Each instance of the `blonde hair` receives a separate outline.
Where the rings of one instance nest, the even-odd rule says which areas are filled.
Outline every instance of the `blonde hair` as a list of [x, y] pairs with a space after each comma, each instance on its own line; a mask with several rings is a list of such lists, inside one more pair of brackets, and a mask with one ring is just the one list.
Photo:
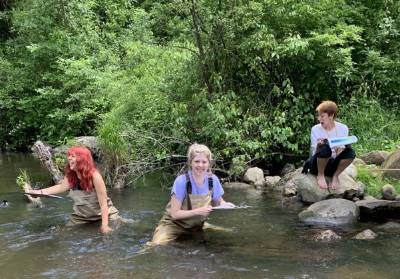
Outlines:
[[[187, 154], [187, 163], [190, 170], [191, 166], [191, 163], [195, 156], [199, 154], [204, 154], [207, 158], [209, 162], [211, 168], [212, 159], [212, 154], [210, 150], [207, 146], [202, 144], [194, 143], [189, 148]], [[209, 172], [211, 172], [211, 170], [210, 168]]]
[[330, 117], [332, 114], [334, 118], [336, 118], [338, 110], [336, 103], [332, 101], [326, 100], [328, 101], [324, 101], [320, 104], [318, 106], [316, 109], [316, 110], [319, 114], [323, 113], [327, 113]]

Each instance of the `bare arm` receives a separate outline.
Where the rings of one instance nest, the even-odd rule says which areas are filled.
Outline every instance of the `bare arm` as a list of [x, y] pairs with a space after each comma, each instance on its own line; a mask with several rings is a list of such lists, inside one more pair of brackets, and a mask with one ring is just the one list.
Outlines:
[[48, 194], [46, 195], [57, 194], [62, 193], [68, 191], [70, 188], [68, 184], [67, 180], [64, 176], [64, 178], [60, 183], [50, 187], [38, 190], [33, 190], [29, 191], [29, 193], [36, 194]]
[[182, 210], [181, 208], [182, 206], [182, 202], [178, 200], [175, 196], [176, 195], [172, 195], [171, 200], [171, 208], [169, 209], [169, 213], [174, 221], [175, 220], [185, 219], [196, 216], [202, 216], [207, 217], [210, 213], [212, 211], [212, 207], [209, 205], [190, 210]]
[[98, 171], [95, 171], [92, 179], [94, 187], [96, 191], [97, 196], [100, 207], [102, 221], [100, 229], [102, 233], [107, 233], [113, 230], [109, 227], [108, 222], [108, 213], [109, 215], [107, 200], [107, 193], [105, 184], [103, 179], [101, 175]]

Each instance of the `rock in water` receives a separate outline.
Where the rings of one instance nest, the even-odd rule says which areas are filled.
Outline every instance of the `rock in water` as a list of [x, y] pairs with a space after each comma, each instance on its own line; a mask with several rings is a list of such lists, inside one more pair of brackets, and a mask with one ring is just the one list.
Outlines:
[[300, 221], [306, 224], [314, 225], [331, 226], [350, 225], [354, 223], [358, 220], [359, 214], [359, 210], [356, 204], [348, 200], [342, 199], [331, 199], [327, 200], [324, 200], [313, 204], [305, 210], [300, 213], [299, 216]]

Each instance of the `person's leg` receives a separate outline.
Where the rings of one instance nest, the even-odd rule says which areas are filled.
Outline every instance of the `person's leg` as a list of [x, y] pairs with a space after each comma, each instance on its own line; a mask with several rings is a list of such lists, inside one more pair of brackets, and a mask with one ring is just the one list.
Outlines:
[[203, 230], [208, 230], [221, 231], [232, 232], [233, 230], [234, 229], [228, 228], [227, 228], [220, 226], [211, 224], [207, 222], [205, 222], [203, 226]]
[[346, 147], [334, 160], [332, 164], [332, 168], [330, 165], [328, 172], [331, 177], [332, 175], [332, 179], [330, 185], [331, 189], [337, 189], [337, 188], [339, 184], [339, 176], [353, 161], [355, 157], [355, 153], [353, 149], [350, 147]]
[[311, 164], [310, 173], [317, 175], [317, 182], [320, 188], [325, 190], [328, 186], [325, 179], [325, 170], [330, 158], [331, 158], [332, 152], [328, 144], [325, 144], [320, 147], [318, 151], [311, 159]]
[[184, 229], [172, 223], [161, 223], [163, 224], [159, 224], [155, 230], [151, 243], [152, 242], [153, 245], [163, 245], [167, 244], [172, 241], [176, 240], [181, 234], [185, 234], [186, 232]]
[[82, 217], [73, 213], [72, 213], [69, 220], [66, 224], [67, 227], [78, 225], [86, 224], [91, 222]]
[[327, 189], [328, 186], [327, 185], [325, 178], [324, 172], [329, 160], [329, 158], [318, 158], [317, 161], [318, 172], [317, 177], [317, 182], [320, 188], [323, 189]]
[[339, 183], [339, 181], [338, 176], [351, 164], [354, 159], [344, 159], [340, 161], [337, 168], [337, 169], [334, 174], [333, 174], [331, 183], [330, 184], [331, 189], [335, 189], [338, 187]]

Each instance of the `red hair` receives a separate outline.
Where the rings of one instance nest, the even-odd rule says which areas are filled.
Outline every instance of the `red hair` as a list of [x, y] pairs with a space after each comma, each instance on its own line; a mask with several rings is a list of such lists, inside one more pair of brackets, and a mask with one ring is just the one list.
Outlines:
[[96, 170], [93, 159], [91, 153], [88, 148], [79, 146], [73, 146], [68, 150], [67, 155], [68, 156], [74, 155], [76, 158], [76, 170], [71, 170], [68, 162], [65, 168], [65, 175], [71, 188], [76, 186], [78, 182], [78, 178], [77, 173], [79, 173], [80, 177], [80, 186], [83, 190], [87, 191], [91, 191], [93, 188], [92, 178], [93, 174]]

